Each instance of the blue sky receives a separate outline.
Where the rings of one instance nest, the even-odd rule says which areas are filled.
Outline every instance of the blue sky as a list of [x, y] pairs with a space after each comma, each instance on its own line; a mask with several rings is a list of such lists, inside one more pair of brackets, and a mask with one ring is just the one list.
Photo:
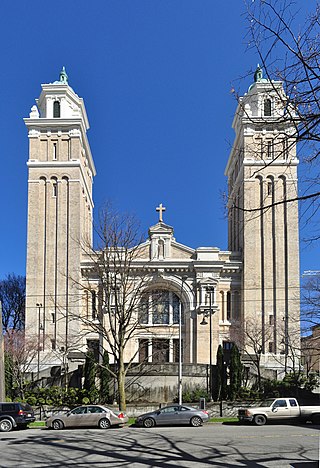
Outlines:
[[[66, 67], [70, 84], [77, 94], [84, 98], [91, 126], [88, 135], [97, 171], [94, 183], [94, 198], [96, 209], [110, 198], [121, 210], [134, 212], [141, 221], [145, 231], [157, 221], [156, 206], [162, 202], [167, 209], [163, 220], [174, 227], [177, 241], [193, 247], [209, 245], [227, 249], [227, 227], [221, 194], [226, 188], [224, 172], [234, 134], [231, 125], [236, 105], [231, 89], [235, 87], [245, 92], [251, 83], [251, 78], [238, 79], [256, 66], [258, 60], [253, 50], [246, 51], [246, 25], [243, 0], [92, 0], [58, 0], [48, 3], [41, 0], [6, 0], [1, 5], [0, 34], [2, 47], [0, 80], [1, 84], [1, 181], [0, 278], [11, 272], [25, 274], [27, 202], [27, 176], [28, 140], [23, 121], [41, 90], [40, 84], [57, 80], [62, 64]], [[315, 247], [301, 245], [301, 269], [319, 269]], [[301, 17], [306, 2], [300, 1]]]

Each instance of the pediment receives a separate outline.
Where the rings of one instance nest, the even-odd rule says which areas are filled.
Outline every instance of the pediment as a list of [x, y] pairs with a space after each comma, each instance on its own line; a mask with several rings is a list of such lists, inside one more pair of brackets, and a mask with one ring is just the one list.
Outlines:
[[[187, 246], [179, 243], [175, 241], [171, 241], [170, 255], [164, 258], [163, 260], [182, 259], [190, 259], [194, 258], [195, 253], [194, 249]], [[151, 248], [151, 240], [147, 240], [147, 241], [140, 245], [137, 249], [137, 253], [136, 257], [137, 259], [150, 258]]]
[[149, 228], [149, 234], [150, 238], [153, 234], [166, 234], [173, 235], [173, 227], [170, 226], [162, 222], [159, 222], [155, 225], [154, 225]]
[[198, 281], [201, 286], [205, 288], [206, 287], [214, 286], [217, 284], [218, 280], [215, 278], [210, 277], [206, 277], [204, 278], [203, 278]]

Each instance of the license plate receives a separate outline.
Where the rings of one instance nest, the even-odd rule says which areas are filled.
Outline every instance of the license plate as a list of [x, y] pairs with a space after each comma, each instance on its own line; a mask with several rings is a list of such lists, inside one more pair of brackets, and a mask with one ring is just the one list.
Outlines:
[[32, 414], [27, 414], [27, 417], [32, 417]]

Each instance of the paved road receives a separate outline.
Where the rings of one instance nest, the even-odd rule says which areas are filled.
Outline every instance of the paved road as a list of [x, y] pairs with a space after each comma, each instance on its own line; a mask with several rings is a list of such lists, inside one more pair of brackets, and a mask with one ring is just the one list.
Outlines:
[[36, 468], [49, 467], [91, 467], [95, 468], [127, 466], [136, 468], [157, 467], [165, 468], [180, 467], [195, 467], [200, 468], [209, 466], [224, 467], [280, 467], [309, 468], [318, 467], [319, 453], [319, 426], [268, 425], [263, 427], [214, 424], [209, 424], [199, 428], [184, 427], [168, 428], [153, 428], [148, 430], [141, 428], [113, 428], [105, 431], [97, 429], [84, 429], [55, 431], [44, 429], [31, 429], [0, 434], [0, 468], [13, 467], [17, 468], [32, 467]]

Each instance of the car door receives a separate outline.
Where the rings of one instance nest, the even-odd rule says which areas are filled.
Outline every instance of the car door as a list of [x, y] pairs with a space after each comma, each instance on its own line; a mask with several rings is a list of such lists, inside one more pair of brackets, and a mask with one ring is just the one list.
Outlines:
[[65, 419], [66, 422], [65, 425], [71, 427], [82, 427], [87, 425], [87, 407], [83, 406], [84, 407], [78, 407], [68, 413], [66, 418]]
[[191, 413], [193, 413], [189, 408], [182, 406], [180, 406], [178, 412], [177, 417], [179, 425], [180, 424], [187, 424], [189, 423], [191, 418], [194, 414]]
[[298, 418], [300, 415], [300, 408], [296, 400], [294, 399], [289, 399], [290, 409], [290, 417], [293, 418]]
[[172, 407], [167, 407], [160, 410], [159, 409], [159, 414], [158, 414], [156, 419], [157, 423], [157, 425], [172, 425], [179, 424], [178, 415], [179, 417], [179, 407], [177, 406], [170, 406]]
[[86, 421], [88, 426], [98, 426], [99, 421], [104, 417], [108, 417], [109, 420], [111, 415], [107, 415], [105, 411], [102, 407], [98, 406], [88, 406], [87, 409], [87, 417]]
[[272, 419], [283, 419], [290, 418], [290, 410], [286, 399], [278, 399], [273, 403], [272, 407], [272, 411], [268, 417]]

